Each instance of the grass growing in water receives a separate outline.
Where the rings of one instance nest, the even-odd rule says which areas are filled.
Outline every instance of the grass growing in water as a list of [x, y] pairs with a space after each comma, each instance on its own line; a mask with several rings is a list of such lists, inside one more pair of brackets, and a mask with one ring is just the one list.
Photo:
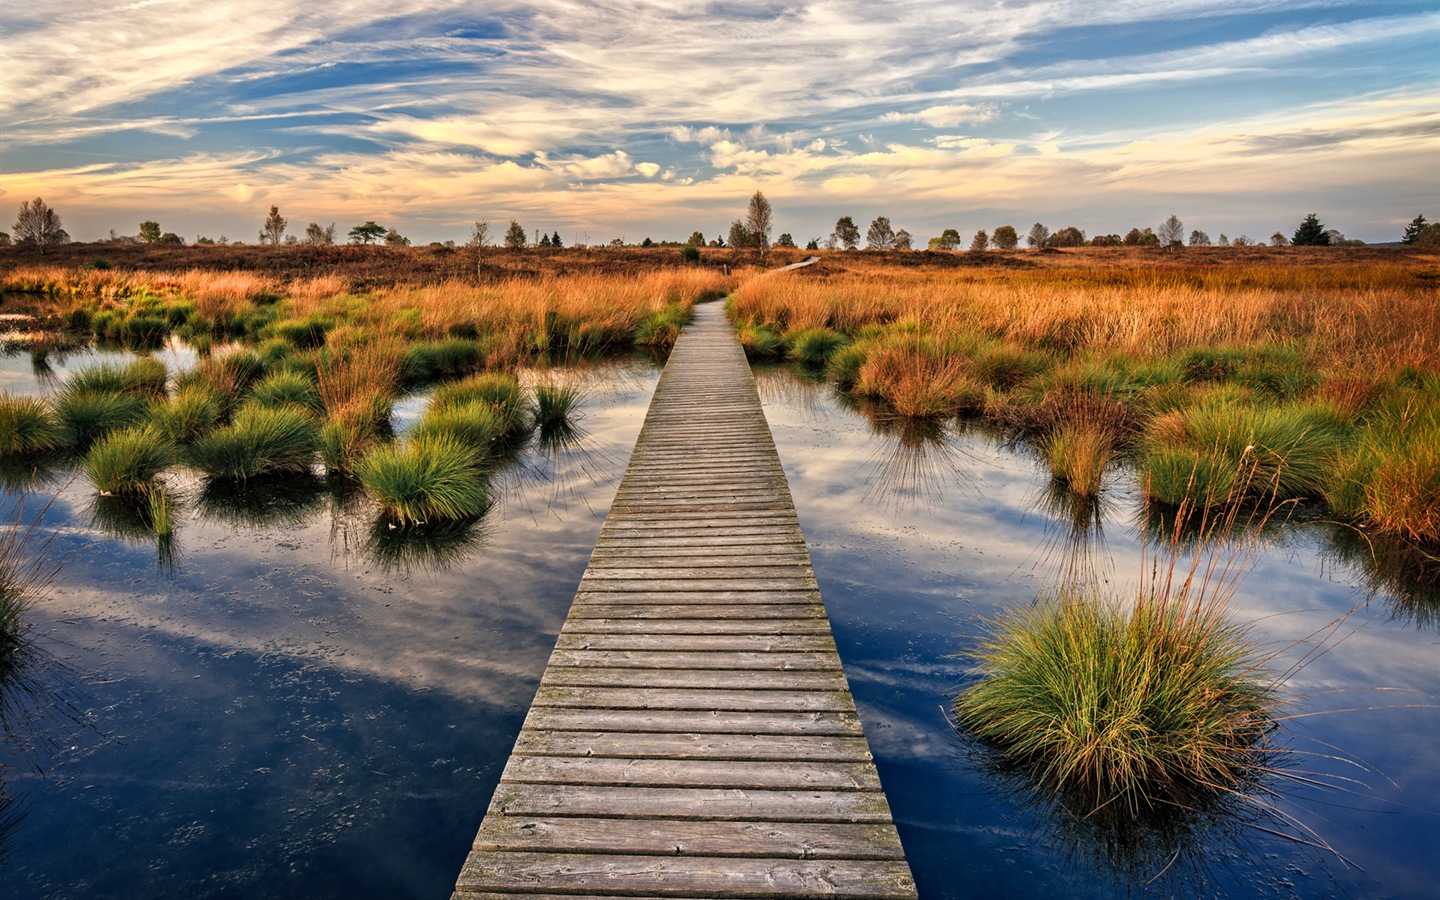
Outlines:
[[324, 404], [316, 382], [297, 372], [283, 371], [270, 375], [258, 383], [251, 389], [249, 400], [262, 406], [271, 407], [291, 406], [312, 414], [318, 414], [324, 410]]
[[194, 441], [187, 452], [191, 463], [206, 475], [219, 478], [242, 479], [267, 475], [309, 473], [318, 449], [319, 425], [314, 418], [292, 407], [269, 408], [257, 405], [246, 405], [239, 410], [230, 425], [215, 430]]
[[136, 426], [113, 432], [94, 443], [86, 455], [83, 466], [86, 475], [99, 492], [117, 495], [138, 496], [150, 489], [159, 473], [176, 461], [175, 447], [159, 429], [153, 426]]
[[0, 394], [0, 455], [29, 455], [48, 452], [61, 448], [65, 442], [65, 432], [48, 405], [38, 398], [14, 397], [7, 394]]
[[217, 425], [219, 421], [220, 406], [208, 390], [200, 386], [188, 386], [179, 391], [165, 403], [158, 403], [151, 408], [149, 420], [168, 440], [178, 444], [188, 444]]
[[1272, 726], [1273, 688], [1259, 673], [1260, 656], [1245, 629], [1226, 620], [1220, 605], [1180, 592], [1177, 596], [1143, 592], [1129, 604], [1092, 594], [1060, 592], [1013, 616], [975, 654], [988, 677], [962, 694], [955, 704], [956, 719], [975, 735], [1033, 771], [1041, 783], [1093, 810], [1114, 803], [1131, 812], [1193, 804], [1196, 794], [1232, 790], [1254, 776]]
[[849, 337], [829, 329], [819, 328], [805, 328], [788, 336], [789, 356], [805, 365], [823, 367], [837, 351], [850, 343]]
[[535, 427], [542, 429], [554, 428], [572, 421], [582, 399], [582, 392], [575, 386], [541, 383], [534, 387], [531, 408], [531, 418]]
[[404, 525], [463, 520], [481, 516], [493, 501], [487, 478], [477, 465], [473, 449], [450, 435], [434, 435], [400, 445], [393, 444], [374, 447], [356, 466], [356, 476], [379, 502], [386, 515]]
[[83, 448], [112, 431], [141, 423], [147, 415], [151, 405], [148, 399], [130, 394], [71, 389], [67, 387], [55, 398], [55, 412], [65, 432], [65, 444]]

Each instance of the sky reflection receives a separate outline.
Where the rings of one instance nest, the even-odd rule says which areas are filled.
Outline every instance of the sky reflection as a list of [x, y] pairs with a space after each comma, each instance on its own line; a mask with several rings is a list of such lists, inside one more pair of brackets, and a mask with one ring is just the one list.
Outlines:
[[[917, 880], [925, 897], [1179, 895], [1232, 897], [1429, 896], [1434, 887], [1431, 851], [1440, 834], [1440, 778], [1433, 763], [1440, 740], [1440, 668], [1428, 627], [1416, 627], [1414, 579], [1386, 578], [1333, 548], [1332, 525], [1294, 518], [1274, 521], [1225, 551], [1255, 545], [1229, 609], [1273, 653], [1276, 673], [1298, 666], [1281, 689], [1297, 717], [1285, 723], [1286, 741], [1297, 751], [1291, 775], [1274, 780], [1276, 817], [1203, 817], [1157, 833], [1156, 854], [1128, 857], [1115, 851], [1137, 845], [1134, 834], [1081, 828], [1053, 815], [1053, 805], [997, 774], [953, 732], [947, 720], [948, 699], [973, 676], [963, 655], [998, 616], [1071, 579], [1133, 592], [1155, 556], [1151, 543], [1174, 524], [1144, 516], [1132, 476], [1115, 474], [1099, 507], [1081, 508], [1053, 496], [1048, 475], [1031, 454], [1012, 452], [977, 431], [953, 433], [965, 467], [961, 484], [942, 477], [926, 488], [887, 481], [873, 460], [903, 453], [904, 434], [879, 435], [869, 420], [835, 401], [831, 388], [800, 382], [781, 388], [781, 369], [763, 379], [762, 398], [791, 486], [847, 673]], [[1307, 826], [1348, 860], [1262, 831], [1288, 818]], [[1167, 870], [1167, 854], [1190, 846]], [[1304, 836], [1293, 823], [1282, 830]]]

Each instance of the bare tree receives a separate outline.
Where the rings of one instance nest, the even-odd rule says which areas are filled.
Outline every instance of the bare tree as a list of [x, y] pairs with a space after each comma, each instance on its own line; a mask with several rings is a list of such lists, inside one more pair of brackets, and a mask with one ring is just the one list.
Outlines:
[[335, 241], [335, 232], [336, 226], [333, 222], [327, 229], [316, 223], [312, 222], [306, 227], [304, 243], [315, 245], [333, 245]]
[[482, 249], [489, 245], [489, 221], [475, 220], [471, 233], [467, 242], [467, 246], [474, 249]]
[[68, 233], [64, 230], [59, 215], [42, 200], [38, 197], [33, 201], [22, 202], [13, 226], [14, 232], [13, 240], [19, 245], [36, 247], [41, 254], [45, 253], [50, 247], [68, 243], [70, 239]]
[[1037, 248], [1042, 248], [1046, 246], [1050, 236], [1050, 232], [1047, 226], [1037, 222], [1033, 225], [1027, 236], [1027, 243], [1030, 247]]
[[898, 250], [908, 251], [913, 249], [913, 239], [911, 234], [906, 230], [902, 228], [895, 232], [894, 248]]
[[1161, 223], [1156, 233], [1161, 246], [1170, 247], [1182, 244], [1184, 234], [1183, 223], [1176, 215], [1172, 214], [1165, 221]]
[[279, 245], [284, 236], [289, 222], [281, 216], [277, 206], [272, 205], [266, 220], [259, 235], [260, 244]]
[[1208, 246], [1212, 243], [1210, 237], [1206, 232], [1196, 229], [1191, 232], [1188, 243], [1191, 246]]
[[771, 204], [761, 191], [757, 191], [750, 199], [744, 222], [750, 241], [763, 254], [769, 248], [770, 234], [773, 225], [773, 212]]
[[894, 248], [896, 237], [888, 217], [880, 216], [873, 220], [867, 231], [867, 250], [889, 250]]

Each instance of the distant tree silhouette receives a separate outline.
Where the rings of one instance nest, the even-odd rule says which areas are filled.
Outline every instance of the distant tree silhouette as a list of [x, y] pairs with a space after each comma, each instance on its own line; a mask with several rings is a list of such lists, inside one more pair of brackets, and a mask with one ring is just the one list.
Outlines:
[[368, 245], [385, 236], [387, 232], [386, 228], [377, 224], [372, 219], [354, 227], [347, 233], [351, 243]]
[[152, 220], [140, 223], [138, 235], [140, 241], [149, 244], [154, 244], [159, 243], [162, 234], [160, 226], [158, 222]]
[[281, 216], [277, 206], [272, 205], [259, 235], [260, 244], [278, 245], [284, 237], [288, 223], [287, 219]]
[[1046, 246], [1050, 236], [1049, 227], [1037, 222], [1031, 228], [1026, 239], [1029, 246], [1033, 248], [1040, 248]]
[[1328, 246], [1331, 242], [1330, 236], [1314, 212], [1307, 214], [1291, 238], [1291, 243], [1296, 246]]
[[523, 226], [516, 220], [512, 219], [504, 237], [504, 244], [508, 249], [517, 251], [524, 249], [527, 245], [528, 241], [526, 232]]
[[1424, 215], [1420, 214], [1415, 217], [1406, 227], [1402, 239], [1402, 244], [1409, 245], [1415, 244], [1422, 231], [1425, 229], [1428, 223]]
[[1183, 229], [1183, 223], [1176, 215], [1172, 214], [1164, 221], [1160, 225], [1156, 233], [1160, 245], [1167, 247], [1180, 246], [1184, 234]]
[[70, 239], [68, 233], [64, 230], [60, 216], [39, 197], [34, 200], [22, 202], [17, 213], [17, 218], [12, 227], [14, 231], [13, 240], [18, 245], [35, 248], [43, 255], [49, 248], [67, 243]]
[[969, 248], [971, 252], [978, 252], [986, 250], [989, 246], [990, 240], [989, 236], [985, 230], [982, 229], [977, 232], [972, 241]]
[[1015, 249], [1018, 245], [1019, 239], [1016, 229], [1009, 225], [1004, 225], [995, 229], [991, 239], [992, 244], [998, 249], [1009, 250]]
[[867, 241], [866, 250], [889, 250], [895, 247], [895, 235], [888, 217], [878, 216], [872, 222], [867, 231], [866, 239]]
[[837, 220], [833, 236], [837, 244], [845, 250], [854, 250], [858, 248], [861, 235], [851, 216], [842, 216]]

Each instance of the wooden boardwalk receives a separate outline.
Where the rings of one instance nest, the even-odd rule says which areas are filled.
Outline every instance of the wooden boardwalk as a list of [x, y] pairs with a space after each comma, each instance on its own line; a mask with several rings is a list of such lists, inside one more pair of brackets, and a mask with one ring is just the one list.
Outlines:
[[522, 896], [684, 898], [915, 897], [915, 889], [839, 660], [787, 484], [746, 360], [717, 302], [698, 307], [696, 321], [681, 337], [657, 386], [642, 432], [516, 745], [456, 885], [455, 898]]

